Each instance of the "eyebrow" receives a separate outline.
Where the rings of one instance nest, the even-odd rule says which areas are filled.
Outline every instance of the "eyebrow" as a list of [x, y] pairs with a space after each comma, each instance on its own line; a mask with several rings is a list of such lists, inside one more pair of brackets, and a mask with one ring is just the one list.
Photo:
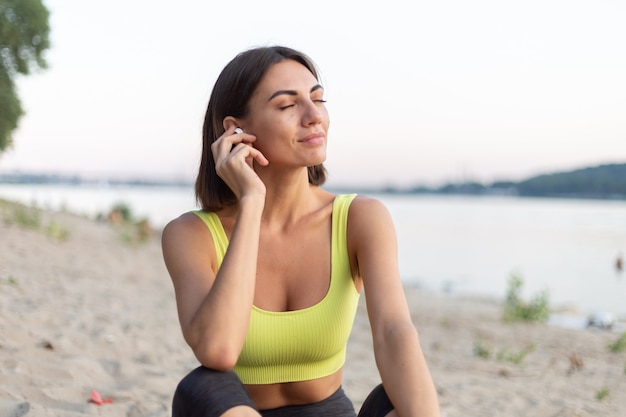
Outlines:
[[[279, 90], [275, 92], [269, 97], [268, 102], [272, 100], [276, 97], [280, 95], [284, 95], [297, 96], [297, 92], [294, 90]], [[310, 93], [312, 93], [315, 91], [324, 88], [319, 84], [317, 84], [311, 88]]]

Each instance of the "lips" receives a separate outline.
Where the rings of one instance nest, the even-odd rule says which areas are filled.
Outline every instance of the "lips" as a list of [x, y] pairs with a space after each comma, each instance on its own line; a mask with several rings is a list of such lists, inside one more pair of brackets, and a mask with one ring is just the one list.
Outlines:
[[325, 136], [323, 132], [315, 132], [317, 133], [312, 133], [299, 140], [300, 143], [315, 145], [319, 144], [323, 144], [325, 140]]

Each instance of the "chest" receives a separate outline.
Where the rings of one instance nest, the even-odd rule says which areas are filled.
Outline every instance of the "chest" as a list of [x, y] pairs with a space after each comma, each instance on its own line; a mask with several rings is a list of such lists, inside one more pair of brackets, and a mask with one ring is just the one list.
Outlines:
[[295, 227], [287, 231], [278, 232], [262, 231], [260, 239], [254, 304], [258, 307], [270, 311], [287, 311], [298, 310], [313, 306], [321, 301], [327, 293], [330, 285], [332, 255], [331, 230], [330, 221], [321, 221], [314, 224], [310, 224], [306, 227]]

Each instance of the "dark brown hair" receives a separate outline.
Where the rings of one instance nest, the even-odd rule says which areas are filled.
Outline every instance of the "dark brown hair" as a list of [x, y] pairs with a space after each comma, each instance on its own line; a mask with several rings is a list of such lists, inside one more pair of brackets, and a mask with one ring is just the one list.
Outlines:
[[[196, 199], [203, 210], [214, 211], [236, 203], [237, 199], [232, 191], [217, 174], [211, 148], [211, 144], [224, 133], [223, 121], [225, 117], [230, 116], [237, 118], [245, 118], [248, 112], [248, 102], [264, 75], [274, 64], [287, 60], [293, 60], [305, 66], [315, 77], [319, 81], [318, 73], [312, 60], [304, 54], [293, 49], [280, 46], [254, 48], [240, 53], [224, 67], [215, 84], [212, 91], [205, 116], [202, 135], [203, 139], [203, 146], [200, 164], [195, 186]], [[322, 185], [326, 179], [326, 171], [323, 164], [308, 167], [309, 184]]]

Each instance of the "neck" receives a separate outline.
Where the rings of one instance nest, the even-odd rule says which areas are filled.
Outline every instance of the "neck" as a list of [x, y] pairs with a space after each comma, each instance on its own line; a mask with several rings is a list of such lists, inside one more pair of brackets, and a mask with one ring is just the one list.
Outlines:
[[284, 226], [295, 222], [303, 216], [315, 209], [317, 198], [316, 187], [309, 184], [308, 179], [308, 173], [306, 169], [301, 169], [289, 175], [283, 173], [271, 177], [263, 176], [262, 179], [266, 186], [266, 193], [265, 204], [262, 218], [266, 224]]

